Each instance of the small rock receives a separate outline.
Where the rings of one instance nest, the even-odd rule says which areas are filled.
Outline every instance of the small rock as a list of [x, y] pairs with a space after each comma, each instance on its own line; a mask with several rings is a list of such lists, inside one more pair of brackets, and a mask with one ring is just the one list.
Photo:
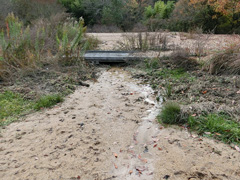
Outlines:
[[166, 179], [166, 180], [170, 178], [170, 175], [166, 175], [162, 178], [165, 179]]

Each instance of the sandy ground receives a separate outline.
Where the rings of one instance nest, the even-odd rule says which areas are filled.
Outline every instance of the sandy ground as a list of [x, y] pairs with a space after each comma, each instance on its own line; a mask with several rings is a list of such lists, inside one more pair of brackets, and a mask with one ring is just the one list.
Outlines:
[[[185, 128], [165, 128], [156, 122], [156, 117], [162, 104], [155, 101], [155, 95], [152, 89], [146, 85], [142, 85], [140, 80], [132, 79], [130, 73], [120, 68], [111, 68], [110, 70], [102, 69], [101, 74], [97, 82], [89, 82], [91, 87], [80, 87], [61, 104], [53, 108], [29, 115], [23, 121], [13, 123], [2, 130], [0, 137], [0, 180], [72, 180], [76, 179], [89, 180], [157, 180], [161, 179], [180, 180], [240, 180], [240, 152], [227, 145], [189, 133]], [[113, 46], [117, 39], [109, 35], [100, 34], [107, 44], [101, 48]]]
[[227, 145], [193, 135], [184, 129], [180, 130], [169, 128], [164, 128], [156, 122], [155, 117], [159, 110], [160, 104], [154, 102], [154, 92], [147, 86], [141, 85], [139, 81], [132, 79], [129, 73], [120, 69], [113, 68], [107, 71], [103, 70], [98, 82], [92, 83], [90, 87], [81, 87], [68, 97], [64, 103], [51, 109], [30, 115], [23, 121], [11, 124], [2, 131], [0, 141], [0, 179], [7, 180], [35, 180], [64, 180], [77, 179], [90, 180], [125, 179], [129, 180], [186, 179], [222, 179], [235, 180], [240, 179], [240, 153], [232, 149]]
[[[240, 36], [238, 35], [225, 35], [203, 34], [191, 34], [187, 33], [171, 32], [164, 32], [160, 33], [156, 32], [151, 32], [147, 34], [149, 37], [166, 36], [167, 38], [167, 47], [171, 49], [179, 48], [180, 47], [185, 49], [189, 49], [191, 52], [198, 48], [203, 48], [207, 50], [208, 51], [214, 51], [214, 52], [226, 47], [229, 45], [239, 44], [240, 40]], [[119, 49], [119, 42], [124, 42], [126, 39], [126, 37], [136, 37], [137, 40], [138, 33], [88, 33], [88, 36], [92, 36], [95, 37], [100, 40], [100, 43], [98, 49], [105, 50], [110, 50], [115, 49]], [[143, 37], [144, 35], [146, 33], [143, 33]]]

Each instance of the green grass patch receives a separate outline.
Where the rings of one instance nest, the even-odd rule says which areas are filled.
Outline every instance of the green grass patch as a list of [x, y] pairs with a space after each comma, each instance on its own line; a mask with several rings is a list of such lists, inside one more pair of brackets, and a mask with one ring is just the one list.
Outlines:
[[157, 72], [156, 73], [157, 76], [160, 76], [164, 78], [169, 78], [169, 77], [173, 79], [178, 79], [176, 80], [183, 78], [189, 78], [189, 74], [183, 69], [179, 68], [181, 69], [169, 69], [165, 68]]
[[14, 118], [12, 117], [19, 115], [24, 112], [31, 109], [33, 103], [30, 101], [23, 98], [18, 94], [14, 93], [10, 91], [7, 91], [3, 93], [0, 93], [0, 126], [6, 125], [13, 121]]
[[191, 129], [196, 131], [200, 134], [207, 136], [213, 137], [226, 143], [240, 143], [240, 124], [237, 122], [233, 121], [230, 117], [226, 115], [213, 114], [209, 114], [205, 116], [203, 116], [203, 115], [199, 117], [192, 117], [190, 116], [188, 120], [188, 124], [190, 128]]
[[160, 67], [160, 60], [158, 58], [155, 58], [151, 59], [146, 59], [145, 62], [146, 68], [151, 71], [154, 69], [156, 69]]
[[185, 123], [185, 121], [181, 116], [181, 110], [179, 104], [178, 104], [174, 102], [169, 102], [164, 105], [162, 110], [159, 116], [158, 115], [159, 121], [160, 122], [167, 124], [181, 124]]
[[212, 114], [202, 115], [198, 117], [194, 117], [190, 116], [187, 118], [188, 117], [182, 115], [180, 106], [176, 103], [171, 102], [165, 104], [161, 112], [158, 117], [158, 121], [161, 123], [173, 125], [179, 125], [186, 124], [189, 128], [191, 130], [195, 131], [199, 134], [207, 137], [211, 137], [222, 141], [226, 143], [233, 143], [240, 144], [240, 123], [237, 122], [233, 120], [230, 116], [222, 114]]
[[21, 95], [10, 91], [7, 91], [3, 93], [0, 93], [0, 127], [8, 125], [13, 122], [19, 119], [19, 116], [28, 113], [32, 110], [39, 110], [42, 108], [46, 108], [51, 107], [58, 103], [63, 101], [63, 97], [62, 96], [57, 94], [44, 96], [42, 97], [38, 100], [36, 102], [24, 99]]
[[36, 103], [34, 107], [35, 110], [40, 110], [42, 108], [48, 108], [53, 106], [63, 101], [63, 97], [59, 94], [55, 94], [53, 95], [47, 95], [40, 98]]

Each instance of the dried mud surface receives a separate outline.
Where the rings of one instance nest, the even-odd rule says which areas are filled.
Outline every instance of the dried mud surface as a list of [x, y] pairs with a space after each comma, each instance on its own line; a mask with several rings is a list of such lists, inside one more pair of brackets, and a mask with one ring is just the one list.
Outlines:
[[157, 123], [155, 118], [161, 104], [156, 103], [154, 92], [148, 86], [142, 85], [140, 81], [132, 78], [129, 73], [120, 68], [112, 68], [108, 70], [104, 69], [97, 82], [90, 82], [90, 87], [80, 87], [59, 106], [30, 115], [23, 121], [11, 124], [2, 131], [0, 139], [0, 179], [9, 180], [23, 180], [32, 179], [41, 180], [52, 179], [67, 180], [74, 179], [93, 180], [114, 179], [121, 180], [125, 179], [134, 180], [177, 179], [182, 180], [209, 179], [221, 179], [236, 180], [240, 178], [239, 163], [240, 153], [224, 144], [192, 134], [184, 129], [165, 128]]

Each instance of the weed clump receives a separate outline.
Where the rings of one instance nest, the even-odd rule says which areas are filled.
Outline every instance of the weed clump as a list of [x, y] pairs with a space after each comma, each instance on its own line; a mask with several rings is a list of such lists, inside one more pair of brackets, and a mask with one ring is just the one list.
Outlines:
[[152, 33], [146, 32], [142, 32], [127, 34], [123, 34], [123, 40], [119, 42], [118, 41], [119, 49], [124, 50], [138, 50], [142, 51], [153, 50], [158, 50], [156, 51], [164, 50], [162, 51], [168, 50], [168, 44], [169, 42], [166, 33], [167, 32], [161, 31], [157, 32], [150, 32]]
[[181, 124], [186, 122], [181, 116], [181, 110], [180, 105], [174, 102], [169, 102], [164, 105], [162, 110], [159, 116], [159, 121], [164, 123], [167, 124]]
[[240, 75], [240, 44], [236, 45], [236, 44], [230, 46], [222, 52], [217, 53], [210, 61], [208, 67], [209, 73], [212, 74], [236, 74]]
[[47, 95], [40, 98], [36, 103], [34, 107], [35, 110], [40, 110], [42, 108], [46, 108], [51, 107], [57, 104], [58, 103], [63, 102], [63, 98], [62, 96], [58, 94], [53, 94], [55, 95]]

